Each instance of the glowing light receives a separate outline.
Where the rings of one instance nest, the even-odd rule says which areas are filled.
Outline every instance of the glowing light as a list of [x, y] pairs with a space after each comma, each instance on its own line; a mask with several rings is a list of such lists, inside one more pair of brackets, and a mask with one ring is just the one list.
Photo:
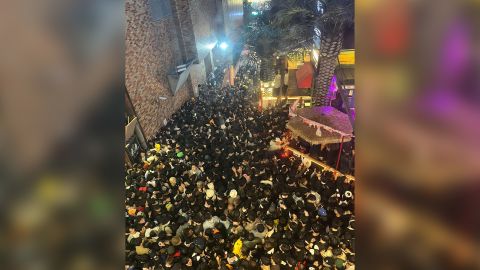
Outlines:
[[226, 42], [222, 42], [220, 45], [220, 47], [222, 50], [226, 50], [229, 46]]
[[330, 85], [329, 90], [330, 93], [335, 94], [337, 92], [338, 88], [337, 83], [337, 78], [335, 74], [332, 78]]
[[280, 155], [281, 158], [289, 158], [291, 156], [292, 152], [284, 148], [283, 147], [282, 153]]
[[209, 50], [213, 49], [216, 45], [216, 41], [215, 43], [208, 44], [207, 47]]
[[319, 56], [319, 51], [314, 49], [313, 52], [313, 59], [316, 61], [314, 62], [318, 62]]
[[342, 50], [339, 55], [338, 58], [340, 64], [345, 65], [354, 65], [355, 63], [355, 50]]
[[255, 16], [259, 15], [258, 14], [258, 12], [256, 11], [252, 11], [252, 13], [251, 14]]

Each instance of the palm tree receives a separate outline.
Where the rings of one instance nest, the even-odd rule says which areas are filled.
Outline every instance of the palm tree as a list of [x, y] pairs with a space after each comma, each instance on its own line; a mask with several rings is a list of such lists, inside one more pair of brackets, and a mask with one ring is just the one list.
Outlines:
[[272, 27], [271, 23], [272, 19], [271, 13], [269, 11], [265, 11], [260, 15], [259, 15], [256, 21], [247, 26], [244, 34], [246, 42], [257, 54], [261, 60], [260, 67], [260, 79], [263, 81], [272, 81], [274, 76], [274, 68], [273, 53], [277, 50], [278, 46], [279, 33], [276, 28]]
[[278, 29], [282, 29], [282, 44], [289, 44], [292, 49], [309, 43], [314, 38], [320, 38], [320, 50], [317, 71], [315, 77], [315, 85], [312, 94], [313, 104], [320, 106], [324, 106], [329, 104], [328, 94], [329, 86], [337, 64], [338, 55], [342, 47], [345, 28], [353, 22], [354, 13], [353, 0], [284, 0], [280, 9], [275, 15], [274, 26]]

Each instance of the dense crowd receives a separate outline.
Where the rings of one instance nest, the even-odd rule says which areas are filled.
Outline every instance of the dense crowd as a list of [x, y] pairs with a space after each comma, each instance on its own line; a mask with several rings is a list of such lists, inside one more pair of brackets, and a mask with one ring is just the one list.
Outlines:
[[277, 106], [261, 112], [257, 108], [257, 92], [249, 91], [257, 76], [255, 66], [247, 61], [238, 73], [235, 87], [213, 87], [211, 83], [202, 86], [198, 97], [187, 102], [159, 132], [155, 139], [150, 142], [151, 149], [142, 154], [142, 160], [126, 170], [125, 186], [126, 190], [126, 269], [231, 269], [354, 269], [355, 242], [353, 193], [354, 184], [343, 177], [334, 178], [331, 172], [325, 171], [284, 151], [281, 144], [288, 115], [285, 107]]
[[335, 168], [337, 164], [339, 151], [341, 151], [340, 159], [338, 166], [338, 170], [345, 174], [354, 175], [355, 170], [354, 161], [355, 150], [354, 149], [354, 138], [350, 141], [344, 143], [340, 150], [340, 144], [328, 144], [323, 147], [320, 145], [312, 145], [301, 138], [299, 136], [298, 138], [290, 140], [290, 146], [326, 164], [331, 167]]

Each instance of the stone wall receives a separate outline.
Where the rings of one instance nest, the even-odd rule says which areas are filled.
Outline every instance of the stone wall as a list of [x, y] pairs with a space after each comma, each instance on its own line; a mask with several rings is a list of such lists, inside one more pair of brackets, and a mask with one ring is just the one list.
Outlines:
[[[177, 64], [183, 63], [173, 17], [166, 18], [159, 21], [153, 21], [149, 14], [148, 0], [126, 0], [126, 8], [127, 27], [126, 36], [126, 57], [125, 62], [126, 86], [147, 139], [151, 139], [163, 124], [164, 120], [169, 118], [192, 95], [191, 80], [188, 80], [175, 96], [172, 96], [168, 83], [167, 74], [172, 72]], [[162, 97], [168, 98], [163, 101]]]

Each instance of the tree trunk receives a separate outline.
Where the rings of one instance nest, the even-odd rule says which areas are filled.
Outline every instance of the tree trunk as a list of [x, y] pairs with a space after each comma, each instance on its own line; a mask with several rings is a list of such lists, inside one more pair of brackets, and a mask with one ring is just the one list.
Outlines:
[[330, 101], [328, 96], [330, 84], [336, 67], [338, 62], [338, 55], [342, 47], [343, 39], [343, 33], [340, 33], [332, 38], [328, 37], [322, 37], [321, 40], [320, 50], [318, 64], [317, 72], [315, 78], [315, 86], [312, 93], [312, 97], [313, 103], [317, 106], [328, 106]]
[[260, 79], [265, 82], [268, 81], [273, 81], [274, 79], [274, 65], [272, 56], [267, 58], [263, 58], [261, 59], [260, 68]]
[[286, 101], [287, 101], [288, 97], [287, 94], [287, 90], [286, 92], [284, 83], [285, 77], [285, 65], [286, 57], [282, 56], [280, 59], [280, 68], [281, 82], [280, 91], [280, 95], [283, 94]]

